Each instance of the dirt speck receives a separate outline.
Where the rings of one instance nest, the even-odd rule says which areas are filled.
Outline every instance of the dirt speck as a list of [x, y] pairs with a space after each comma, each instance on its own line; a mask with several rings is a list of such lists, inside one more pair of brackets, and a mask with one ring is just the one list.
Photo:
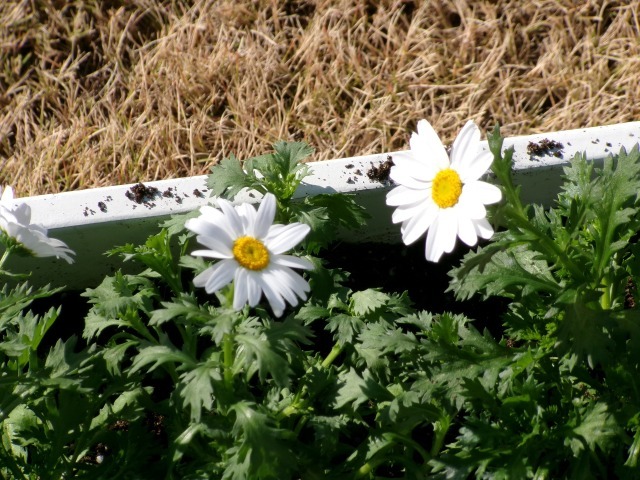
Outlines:
[[530, 155], [535, 155], [539, 156], [544, 155], [552, 155], [558, 158], [563, 158], [563, 152], [564, 146], [562, 143], [552, 140], [546, 139], [546, 138], [537, 143], [535, 142], [529, 142], [527, 148], [527, 153]]
[[204, 194], [198, 189], [194, 189], [193, 192], [192, 192], [195, 197], [200, 198], [204, 198]]
[[125, 194], [128, 199], [134, 201], [138, 204], [144, 204], [150, 208], [156, 205], [150, 202], [159, 194], [159, 190], [156, 188], [151, 186], [147, 186], [142, 183], [138, 183], [130, 188]]
[[101, 212], [106, 213], [107, 213], [107, 207], [105, 203], [101, 201], [99, 203], [98, 201], [98, 206]]
[[371, 168], [367, 171], [367, 175], [369, 179], [373, 181], [377, 181], [381, 183], [386, 183], [390, 180], [389, 176], [391, 168], [394, 164], [391, 155], [388, 155], [386, 161], [378, 163], [380, 165], [375, 166], [371, 163]]

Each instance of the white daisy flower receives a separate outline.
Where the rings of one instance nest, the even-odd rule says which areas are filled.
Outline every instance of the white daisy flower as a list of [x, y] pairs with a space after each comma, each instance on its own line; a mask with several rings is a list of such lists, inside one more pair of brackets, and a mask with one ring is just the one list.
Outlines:
[[70, 255], [76, 254], [63, 241], [48, 237], [47, 229], [40, 225], [31, 223], [31, 211], [30, 206], [24, 203], [15, 204], [12, 187], [0, 188], [0, 231], [17, 243], [35, 257], [51, 257], [62, 258], [70, 264], [74, 261]]
[[443, 253], [450, 253], [453, 249], [458, 236], [467, 246], [475, 246], [479, 237], [490, 239], [494, 232], [486, 217], [486, 206], [501, 201], [501, 192], [499, 188], [478, 179], [490, 168], [493, 158], [492, 153], [481, 150], [479, 129], [472, 120], [467, 122], [454, 141], [450, 158], [434, 129], [425, 119], [417, 124], [418, 132], [412, 134], [410, 141], [411, 150], [403, 154], [394, 154], [394, 164], [390, 172], [391, 179], [399, 185], [387, 194], [386, 204], [397, 207], [392, 216], [393, 223], [400, 223], [403, 242], [409, 246], [428, 231], [425, 252], [426, 259], [437, 263]]
[[257, 211], [249, 204], [234, 206], [228, 201], [218, 199], [219, 209], [208, 206], [201, 207], [200, 216], [185, 223], [185, 227], [197, 234], [197, 241], [209, 249], [193, 251], [192, 254], [221, 260], [195, 277], [194, 282], [195, 287], [204, 287], [207, 293], [213, 293], [233, 281], [234, 285], [233, 309], [239, 310], [247, 303], [252, 307], [258, 304], [263, 292], [276, 316], [281, 316], [286, 306], [285, 301], [293, 306], [297, 305], [299, 298], [304, 300], [309, 289], [308, 283], [291, 268], [312, 269], [313, 265], [307, 260], [284, 253], [302, 241], [311, 229], [308, 225], [299, 223], [273, 225], [276, 211], [276, 200], [273, 194], [266, 194]]

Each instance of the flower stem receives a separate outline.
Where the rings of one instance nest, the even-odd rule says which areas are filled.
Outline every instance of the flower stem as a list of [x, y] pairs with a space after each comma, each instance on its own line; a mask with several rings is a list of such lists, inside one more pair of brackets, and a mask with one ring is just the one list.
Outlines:
[[234, 361], [233, 354], [233, 338], [231, 334], [225, 332], [223, 340], [223, 351], [224, 373], [224, 379], [227, 386], [231, 387], [233, 380], [233, 373], [232, 369]]
[[0, 272], [4, 271], [3, 270], [3, 267], [5, 263], [13, 249], [11, 247], [7, 247], [4, 252], [1, 258], [0, 259]]
[[338, 344], [335, 344], [331, 351], [323, 361], [321, 365], [322, 368], [328, 368], [338, 356], [341, 353], [343, 346]]

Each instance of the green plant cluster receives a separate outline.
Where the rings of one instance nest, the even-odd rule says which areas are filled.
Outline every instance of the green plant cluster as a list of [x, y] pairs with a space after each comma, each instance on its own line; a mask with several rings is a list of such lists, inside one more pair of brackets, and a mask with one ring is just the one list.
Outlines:
[[469, 254], [451, 272], [450, 288], [461, 302], [474, 295], [507, 297], [511, 302], [503, 317], [483, 327], [455, 312], [417, 312], [407, 294], [387, 293], [374, 288], [354, 292], [348, 285], [348, 272], [329, 266], [321, 257], [340, 229], [365, 226], [367, 216], [349, 195], [324, 195], [295, 199], [294, 192], [310, 169], [300, 163], [312, 150], [302, 143], [277, 143], [273, 153], [241, 163], [231, 157], [214, 168], [209, 183], [215, 195], [232, 198], [244, 189], [274, 193], [278, 200], [278, 222], [307, 222], [313, 230], [296, 253], [313, 261], [315, 269], [306, 273], [312, 291], [307, 301], [275, 320], [264, 307], [231, 309], [231, 288], [209, 295], [193, 287], [192, 278], [210, 263], [189, 255], [196, 240], [183, 226], [195, 213], [172, 218], [143, 245], [125, 245], [108, 252], [139, 266], [137, 274], [116, 273], [82, 294], [91, 306], [78, 331], [58, 339], [53, 323], [81, 321], [65, 317], [65, 305], [34, 314], [35, 305], [58, 290], [30, 288], [26, 283], [0, 291], [0, 476], [13, 479], [77, 478], [274, 479], [465, 479], [469, 478], [538, 479], [640, 478], [640, 312], [634, 297], [640, 277], [640, 254], [636, 241], [640, 218], [640, 155], [637, 148], [610, 158], [599, 168], [578, 154], [565, 171], [565, 185], [552, 209], [522, 205], [511, 175], [513, 150], [504, 151], [497, 127], [489, 139], [494, 158], [493, 171], [506, 200], [493, 211], [494, 222], [504, 227], [491, 242]]

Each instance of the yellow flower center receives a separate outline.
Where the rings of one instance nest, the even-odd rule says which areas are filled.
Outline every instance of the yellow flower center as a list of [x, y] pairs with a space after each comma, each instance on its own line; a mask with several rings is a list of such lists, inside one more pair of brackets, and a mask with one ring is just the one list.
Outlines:
[[462, 183], [458, 174], [455, 170], [448, 168], [438, 172], [433, 181], [432, 188], [432, 197], [435, 203], [441, 208], [449, 208], [457, 204], [462, 191]]
[[248, 236], [244, 236], [235, 240], [232, 251], [235, 258], [242, 267], [252, 270], [261, 270], [267, 267], [269, 263], [269, 252], [263, 243], [259, 240]]

